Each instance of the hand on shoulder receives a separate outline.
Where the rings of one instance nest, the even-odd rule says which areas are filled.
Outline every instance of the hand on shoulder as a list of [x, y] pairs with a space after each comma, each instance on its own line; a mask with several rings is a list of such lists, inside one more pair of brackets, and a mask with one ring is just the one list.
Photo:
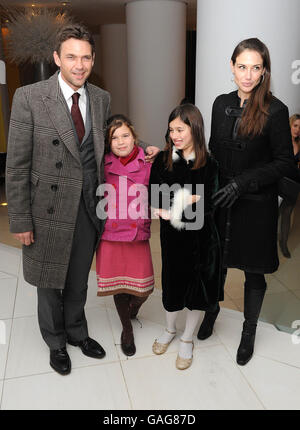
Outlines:
[[155, 159], [161, 150], [158, 147], [154, 146], [148, 146], [146, 149], [146, 153], [145, 160], [148, 162], [153, 163]]

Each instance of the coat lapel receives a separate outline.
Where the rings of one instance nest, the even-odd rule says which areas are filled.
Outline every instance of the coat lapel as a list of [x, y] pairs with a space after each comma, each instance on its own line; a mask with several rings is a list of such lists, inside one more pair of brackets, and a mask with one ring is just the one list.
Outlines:
[[45, 105], [50, 118], [51, 118], [54, 127], [57, 131], [61, 139], [68, 149], [73, 156], [80, 162], [80, 158], [77, 144], [76, 139], [69, 114], [67, 105], [59, 86], [58, 77], [58, 72], [49, 79], [49, 91], [48, 95], [43, 96], [43, 101]]
[[92, 126], [91, 122], [90, 105], [89, 96], [87, 91], [86, 90], [87, 100], [86, 112], [85, 127], [85, 134], [82, 141], [81, 145], [83, 145], [86, 140], [89, 136], [91, 131]]
[[104, 153], [104, 138], [105, 128], [106, 114], [103, 110], [103, 105], [101, 97], [99, 97], [99, 93], [96, 94], [92, 86], [87, 83], [86, 89], [87, 89], [89, 101], [90, 101], [90, 110], [92, 126], [92, 130], [94, 146], [95, 156], [97, 164], [98, 169], [98, 173], [101, 178], [101, 163], [103, 159]]
[[105, 163], [106, 167], [110, 174], [114, 174], [120, 176], [125, 176], [129, 180], [135, 183], [143, 183], [145, 176], [145, 171], [141, 172], [139, 160], [141, 160], [145, 163], [143, 151], [140, 147], [139, 153], [136, 158], [125, 166], [120, 162], [118, 157], [115, 156], [111, 153], [107, 154], [105, 158]]

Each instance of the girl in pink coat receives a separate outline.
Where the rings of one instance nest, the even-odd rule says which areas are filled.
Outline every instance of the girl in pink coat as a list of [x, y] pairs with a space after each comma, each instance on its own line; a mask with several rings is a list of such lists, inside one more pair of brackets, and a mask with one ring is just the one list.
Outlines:
[[122, 115], [114, 115], [109, 121], [106, 136], [106, 155], [104, 161], [105, 192], [104, 197], [105, 210], [107, 217], [101, 240], [96, 255], [96, 265], [98, 289], [98, 296], [114, 295], [114, 300], [123, 328], [121, 336], [121, 348], [125, 355], [130, 356], [135, 354], [136, 350], [131, 319], [135, 318], [141, 305], [153, 290], [154, 286], [154, 275], [149, 242], [150, 234], [150, 213], [148, 205], [148, 186], [151, 168], [151, 163], [146, 162], [143, 149], [138, 147], [136, 133], [129, 119]]

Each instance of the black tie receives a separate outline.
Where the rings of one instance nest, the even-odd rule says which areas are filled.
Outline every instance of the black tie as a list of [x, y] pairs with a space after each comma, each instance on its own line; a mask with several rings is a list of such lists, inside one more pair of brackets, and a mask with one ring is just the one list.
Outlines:
[[79, 141], [80, 145], [85, 134], [85, 129], [83, 120], [79, 107], [78, 102], [80, 94], [75, 92], [72, 96], [73, 103], [71, 109], [71, 114], [75, 127]]

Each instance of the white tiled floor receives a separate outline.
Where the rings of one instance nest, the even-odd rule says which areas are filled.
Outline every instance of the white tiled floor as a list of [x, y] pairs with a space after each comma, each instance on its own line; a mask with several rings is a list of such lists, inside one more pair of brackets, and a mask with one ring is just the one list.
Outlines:
[[[101, 298], [96, 297], [95, 273], [91, 271], [86, 309], [90, 335], [101, 343], [107, 353], [104, 359], [96, 360], [83, 356], [79, 348], [67, 346], [72, 362], [72, 373], [64, 377], [55, 373], [49, 366], [49, 352], [40, 335], [36, 315], [36, 291], [22, 279], [21, 250], [0, 244], [0, 331], [0, 388], [0, 408], [4, 410], [31, 409], [97, 409], [108, 410], [125, 409], [132, 410], [147, 409], [152, 410], [161, 409], [196, 410], [215, 409], [300, 409], [300, 344], [294, 345], [289, 334], [277, 331], [275, 327], [266, 323], [260, 323], [258, 331], [254, 358], [244, 367], [237, 366], [235, 356], [240, 337], [243, 316], [239, 311], [222, 308], [216, 323], [214, 335], [202, 343], [195, 337], [194, 361], [191, 367], [183, 372], [175, 368], [179, 334], [184, 325], [184, 311], [178, 321], [178, 337], [163, 356], [154, 356], [150, 346], [164, 328], [164, 314], [159, 289], [155, 291], [141, 309], [139, 321], [133, 321], [137, 350], [137, 354], [129, 359], [120, 350], [120, 323], [111, 297]], [[232, 294], [236, 300], [241, 300], [240, 294], [233, 284]], [[281, 282], [274, 280], [274, 288], [278, 288], [277, 294], [281, 294]], [[78, 391], [84, 392], [85, 396], [78, 396]]]

